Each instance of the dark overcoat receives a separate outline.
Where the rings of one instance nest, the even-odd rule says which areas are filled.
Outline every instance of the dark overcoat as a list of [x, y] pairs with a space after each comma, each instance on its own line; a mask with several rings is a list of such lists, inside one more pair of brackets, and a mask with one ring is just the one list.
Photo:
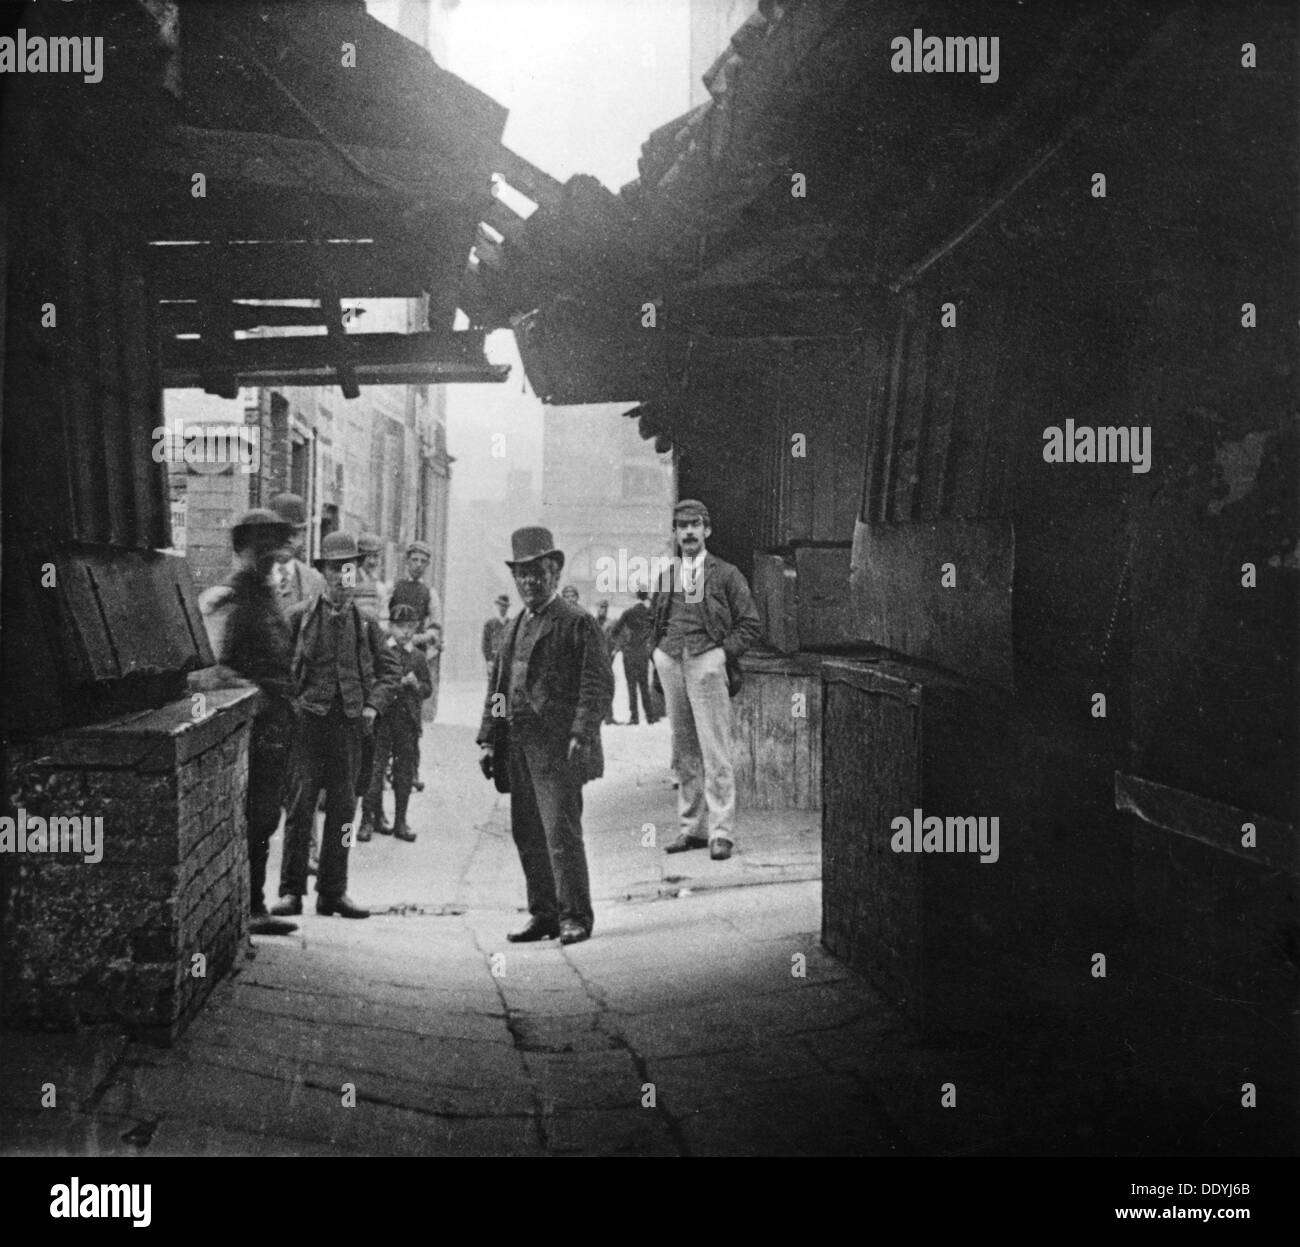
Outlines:
[[[583, 783], [603, 776], [603, 753], [599, 728], [608, 711], [614, 691], [614, 679], [604, 635], [593, 615], [556, 597], [544, 612], [530, 656], [527, 672], [526, 698], [535, 716], [560, 747], [575, 736], [585, 743]], [[498, 748], [508, 727], [509, 683], [521, 615], [509, 620], [492, 672], [477, 742]]]

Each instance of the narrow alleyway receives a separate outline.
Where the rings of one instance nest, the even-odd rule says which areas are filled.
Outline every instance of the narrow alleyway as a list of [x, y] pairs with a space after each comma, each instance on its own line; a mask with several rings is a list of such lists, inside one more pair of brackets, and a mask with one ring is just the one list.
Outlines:
[[[522, 913], [522, 879], [508, 829], [508, 804], [478, 774], [473, 740], [477, 690], [445, 688], [439, 722], [424, 737], [426, 791], [413, 800], [415, 845], [379, 837], [354, 849], [350, 892], [377, 913], [359, 924], [305, 914], [296, 937], [255, 939], [255, 956], [215, 992], [176, 1048], [161, 1051], [112, 1035], [12, 1037], [3, 1084], [5, 1151], [197, 1153], [538, 1154], [892, 1153], [903, 1145], [863, 1084], [855, 1058], [884, 1019], [870, 992], [819, 948], [819, 840], [815, 817], [754, 819], [741, 856], [716, 864], [701, 853], [666, 857], [661, 847], [674, 833], [666, 725], [607, 728], [608, 776], [588, 789], [587, 832], [598, 915], [593, 940], [578, 946], [506, 944]], [[60, 1091], [53, 1110], [37, 1107], [46, 1081]], [[651, 823], [657, 844], [642, 844]]]
[[[523, 885], [508, 826], [508, 804], [478, 774], [473, 740], [478, 690], [444, 688], [439, 720], [424, 736], [426, 791], [413, 800], [415, 845], [380, 837], [353, 850], [350, 892], [377, 912], [363, 923], [305, 914], [296, 937], [254, 939], [254, 956], [216, 990], [175, 1048], [158, 1050], [106, 1028], [70, 1035], [6, 1035], [0, 1062], [0, 1152], [89, 1154], [862, 1155], [1004, 1152], [1025, 1146], [1025, 1132], [1056, 1113], [1041, 1072], [1009, 1070], [999, 1043], [954, 1052], [919, 1048], [871, 989], [820, 948], [820, 841], [817, 816], [742, 812], [739, 855], [717, 864], [701, 852], [666, 857], [661, 846], [674, 833], [666, 725], [606, 728], [607, 777], [588, 788], [586, 831], [597, 906], [594, 938], [580, 945], [509, 945], [503, 937], [521, 922]], [[942, 1109], [939, 1087], [957, 1080], [970, 1113]], [[1087, 1145], [1066, 1118], [1060, 1146]], [[1083, 1067], [1070, 1072], [1076, 1094], [1091, 1074]], [[56, 1086], [56, 1104], [41, 1108], [43, 1087]], [[269, 878], [278, 878], [278, 836]], [[642, 844], [650, 824], [657, 844]]]

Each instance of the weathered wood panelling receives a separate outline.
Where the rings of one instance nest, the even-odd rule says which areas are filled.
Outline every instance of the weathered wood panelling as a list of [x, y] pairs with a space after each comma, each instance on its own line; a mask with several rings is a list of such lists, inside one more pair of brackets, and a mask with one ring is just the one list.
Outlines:
[[821, 802], [821, 690], [818, 660], [807, 658], [776, 658], [753, 654], [743, 658], [744, 684], [732, 703], [734, 755], [738, 807], [765, 809], [817, 809]]

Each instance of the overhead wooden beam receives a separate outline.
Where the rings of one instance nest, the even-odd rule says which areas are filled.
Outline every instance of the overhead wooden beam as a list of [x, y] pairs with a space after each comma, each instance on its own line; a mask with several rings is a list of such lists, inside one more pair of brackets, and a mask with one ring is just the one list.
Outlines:
[[[318, 307], [300, 306], [260, 306], [252, 304], [232, 302], [229, 322], [233, 329], [246, 331], [257, 327], [291, 327], [323, 325], [325, 313]], [[165, 302], [159, 305], [159, 323], [161, 331], [166, 337], [181, 334], [202, 334], [204, 330], [202, 304], [197, 301]]]
[[[236, 340], [231, 343], [212, 343], [190, 339], [170, 339], [163, 343], [163, 377], [166, 388], [203, 387], [205, 379], [218, 373], [236, 376], [239, 385], [303, 384], [332, 386], [339, 383], [339, 345], [326, 334]], [[482, 354], [483, 334], [469, 332], [452, 335], [427, 333], [401, 334], [378, 333], [344, 335], [347, 355], [358, 385], [505, 381], [510, 367], [488, 363]]]
[[428, 289], [430, 274], [421, 271], [409, 248], [390, 243], [336, 242], [239, 242], [223, 245], [205, 243], [149, 246], [147, 252], [150, 277], [157, 298], [168, 300], [205, 300], [215, 288], [230, 299], [316, 299], [321, 288], [332, 285], [345, 298], [418, 297]]
[[563, 185], [557, 180], [501, 144], [497, 150], [494, 162], [494, 171], [502, 176], [508, 184], [541, 206], [552, 207], [557, 206], [563, 198]]

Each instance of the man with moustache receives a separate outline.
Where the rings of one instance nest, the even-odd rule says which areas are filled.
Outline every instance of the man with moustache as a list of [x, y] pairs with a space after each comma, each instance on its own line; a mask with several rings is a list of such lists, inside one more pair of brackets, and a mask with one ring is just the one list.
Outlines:
[[295, 788], [286, 822], [286, 841], [280, 881], [281, 902], [271, 912], [292, 917], [302, 913], [302, 897], [306, 890], [308, 851], [319, 789], [325, 789], [325, 823], [321, 838], [316, 913], [358, 919], [370, 914], [346, 895], [348, 864], [364, 735], [372, 731], [376, 716], [391, 706], [402, 673], [376, 622], [366, 617], [351, 599], [360, 559], [355, 539], [349, 533], [335, 532], [324, 538], [318, 563], [328, 591], [291, 610], [288, 621], [294, 647], [292, 671], [301, 719], [293, 768]]
[[530, 918], [525, 927], [507, 936], [512, 943], [557, 938], [567, 945], [590, 937], [594, 920], [581, 822], [583, 784], [604, 774], [599, 730], [613, 694], [613, 676], [604, 635], [592, 616], [562, 599], [556, 590], [565, 559], [545, 527], [525, 527], [512, 533], [512, 560], [507, 561], [525, 608], [508, 630], [494, 666], [478, 738], [484, 775], [509, 784], [512, 832], [525, 877]]
[[674, 533], [680, 556], [662, 575], [651, 606], [654, 665], [662, 685], [672, 728], [674, 763], [678, 780], [679, 836], [665, 848], [669, 854], [707, 846], [714, 861], [729, 859], [734, 845], [735, 780], [731, 754], [730, 698], [740, 687], [739, 657], [761, 636], [761, 622], [746, 581], [737, 568], [707, 551], [705, 543], [712, 532], [705, 504], [693, 499], [679, 502], [673, 512]]

